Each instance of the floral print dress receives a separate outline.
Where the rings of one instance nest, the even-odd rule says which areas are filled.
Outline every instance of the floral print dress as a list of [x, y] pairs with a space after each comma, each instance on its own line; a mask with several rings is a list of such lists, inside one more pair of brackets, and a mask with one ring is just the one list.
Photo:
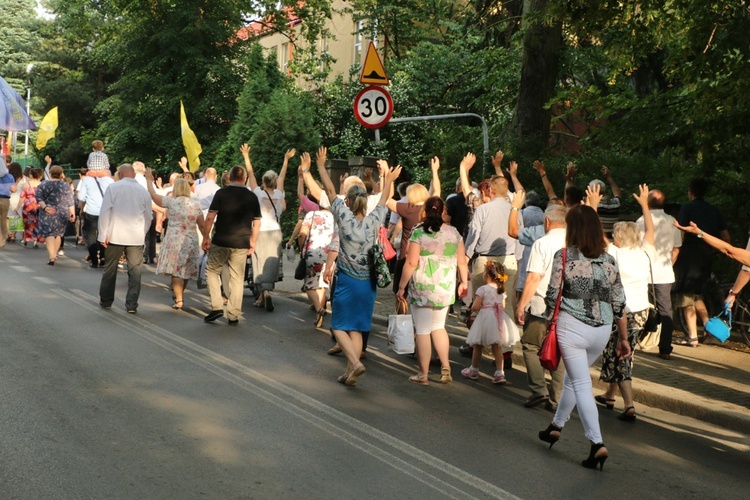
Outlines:
[[165, 208], [169, 210], [169, 226], [160, 253], [156, 271], [157, 273], [185, 279], [197, 279], [199, 271], [199, 257], [198, 234], [196, 228], [197, 221], [202, 214], [199, 201], [185, 196], [174, 198], [169, 195], [163, 198]]
[[458, 231], [452, 226], [443, 224], [440, 230], [431, 234], [426, 232], [423, 226], [417, 226], [412, 233], [410, 242], [420, 246], [419, 262], [410, 282], [408, 296], [412, 305], [424, 307], [440, 308], [447, 307], [455, 302], [456, 273], [457, 269], [457, 255], [462, 238]]
[[333, 238], [335, 230], [334, 217], [329, 211], [321, 210], [316, 210], [305, 215], [302, 226], [308, 228], [308, 235], [304, 248], [300, 251], [306, 260], [307, 272], [303, 286], [303, 290], [310, 290], [324, 288], [328, 288], [328, 284], [323, 279], [329, 248]]
[[20, 198], [22, 205], [22, 214], [24, 226], [23, 242], [36, 242], [40, 239], [39, 232], [39, 205], [36, 198], [36, 185], [34, 187], [27, 185], [21, 193]]

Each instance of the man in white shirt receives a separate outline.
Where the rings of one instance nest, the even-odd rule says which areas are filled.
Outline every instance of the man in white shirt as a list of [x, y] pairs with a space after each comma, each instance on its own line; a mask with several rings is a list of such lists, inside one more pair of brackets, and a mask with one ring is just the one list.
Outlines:
[[83, 209], [83, 233], [87, 248], [89, 252], [89, 260], [91, 268], [97, 268], [100, 264], [104, 262], [104, 248], [98, 243], [98, 222], [105, 191], [114, 181], [112, 177], [93, 177], [84, 175], [81, 180], [78, 187], [77, 194], [78, 200], [84, 204]]
[[200, 207], [203, 212], [204, 218], [208, 215], [208, 211], [214, 196], [214, 195], [221, 187], [216, 183], [218, 176], [217, 172], [214, 168], [210, 167], [204, 171], [203, 182], [200, 183], [196, 182], [194, 186], [194, 192], [200, 202]]
[[[653, 279], [656, 307], [661, 319], [661, 328], [659, 346], [659, 358], [669, 360], [672, 349], [673, 315], [671, 292], [675, 279], [673, 265], [678, 257], [682, 242], [681, 231], [674, 226], [675, 219], [664, 212], [665, 198], [664, 194], [658, 190], [650, 190], [647, 199], [655, 230], [655, 245], [656, 255], [654, 260], [651, 264]], [[636, 222], [643, 236], [644, 228], [643, 216]]]
[[124, 253], [127, 260], [128, 272], [128, 288], [125, 304], [128, 313], [136, 314], [140, 290], [145, 236], [152, 222], [151, 196], [135, 179], [135, 171], [131, 164], [123, 164], [118, 169], [119, 181], [110, 185], [104, 193], [98, 224], [98, 238], [105, 250], [105, 268], [100, 287], [100, 305], [105, 308], [110, 308], [114, 300], [118, 260]]
[[518, 324], [524, 327], [521, 339], [528, 383], [532, 393], [524, 403], [524, 407], [532, 407], [545, 402], [548, 410], [554, 411], [562, 391], [564, 368], [562, 360], [557, 370], [551, 373], [552, 381], [549, 391], [546, 383], [544, 371], [539, 360], [538, 353], [546, 333], [548, 322], [545, 316], [546, 307], [545, 299], [552, 271], [552, 265], [555, 253], [565, 247], [566, 227], [565, 217], [568, 211], [564, 205], [549, 205], [545, 211], [544, 227], [546, 234], [532, 245], [528, 263], [526, 281], [515, 312]]

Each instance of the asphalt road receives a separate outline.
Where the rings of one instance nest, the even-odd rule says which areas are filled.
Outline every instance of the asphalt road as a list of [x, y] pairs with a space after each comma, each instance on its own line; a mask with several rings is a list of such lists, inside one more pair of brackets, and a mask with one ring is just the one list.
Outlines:
[[70, 245], [55, 267], [46, 266], [46, 252], [10, 245], [0, 252], [0, 498], [585, 498], [747, 498], [750, 438], [671, 413], [643, 407], [636, 425], [618, 421], [615, 412], [601, 411], [601, 424], [610, 455], [602, 474], [579, 466], [589, 449], [575, 413], [552, 451], [535, 436], [552, 418], [543, 408], [525, 409], [520, 405], [527, 395], [524, 373], [511, 371], [508, 386], [494, 387], [486, 376], [478, 382], [463, 380], [459, 373], [467, 360], [452, 351], [456, 381], [449, 385], [416, 386], [405, 379], [414, 372], [414, 360], [388, 351], [381, 331], [374, 332], [364, 375], [355, 389], [336, 383], [345, 360], [324, 354], [331, 344], [328, 334], [311, 326], [314, 315], [305, 304], [277, 294], [273, 314], [253, 307], [247, 295], [239, 327], [228, 327], [224, 318], [208, 326], [201, 319], [208, 308], [205, 293], [190, 286], [184, 311], [173, 312], [167, 278], [155, 275], [150, 265], [144, 274], [138, 315], [127, 315], [123, 304], [127, 275], [119, 272], [116, 304], [109, 311], [98, 307], [99, 270], [90, 269], [80, 260], [85, 252]]

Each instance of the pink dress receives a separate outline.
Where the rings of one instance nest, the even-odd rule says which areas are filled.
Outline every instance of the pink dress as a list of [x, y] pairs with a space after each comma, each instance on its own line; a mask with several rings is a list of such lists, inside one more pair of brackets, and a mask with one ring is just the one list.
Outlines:
[[503, 302], [506, 296], [505, 294], [498, 294], [496, 286], [487, 284], [482, 286], [477, 290], [476, 295], [482, 297], [482, 307], [478, 313], [471, 327], [467, 336], [466, 342], [471, 346], [477, 345], [486, 346], [497, 344], [503, 345], [508, 344], [508, 337], [503, 319], [504, 311]]

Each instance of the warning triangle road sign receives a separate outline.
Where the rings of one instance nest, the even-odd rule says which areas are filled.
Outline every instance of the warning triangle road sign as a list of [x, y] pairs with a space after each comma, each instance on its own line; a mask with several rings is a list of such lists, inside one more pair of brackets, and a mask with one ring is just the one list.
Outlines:
[[389, 85], [390, 82], [382, 62], [375, 46], [373, 42], [370, 42], [365, 60], [360, 77], [360, 83], [371, 85]]

